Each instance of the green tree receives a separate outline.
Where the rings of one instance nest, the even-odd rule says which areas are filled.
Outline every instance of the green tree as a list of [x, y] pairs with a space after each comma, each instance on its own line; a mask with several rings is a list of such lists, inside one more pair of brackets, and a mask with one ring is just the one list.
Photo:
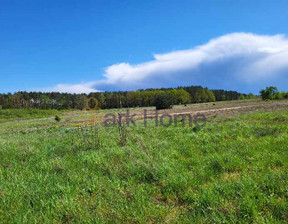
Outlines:
[[208, 98], [207, 93], [206, 95], [206, 90], [204, 89], [202, 89], [200, 94], [201, 100], [201, 102], [207, 102]]
[[191, 102], [191, 95], [186, 91], [182, 88], [178, 89], [176, 91], [175, 97], [177, 105], [178, 104], [186, 104]]
[[77, 95], [75, 104], [76, 102], [75, 109], [83, 110], [82, 109], [86, 108], [86, 106], [87, 96], [84, 94], [80, 94], [82, 95]]
[[164, 109], [171, 109], [174, 103], [174, 99], [172, 95], [166, 92], [167, 93], [161, 93], [160, 95], [156, 96], [155, 101], [155, 105], [157, 110]]
[[271, 86], [270, 87], [266, 87], [266, 89], [264, 89], [260, 90], [260, 95], [263, 100], [272, 100], [274, 96], [278, 91], [277, 87]]
[[205, 101], [211, 102], [215, 102], [216, 101], [214, 93], [206, 88], [205, 91], [207, 98], [207, 100]]
[[201, 101], [201, 92], [196, 92], [194, 100], [195, 103], [200, 103]]
[[99, 100], [98, 98], [99, 102], [99, 107], [104, 109], [105, 107], [106, 109], [106, 98], [103, 92], [102, 91], [99, 95]]
[[126, 97], [127, 101], [127, 106], [130, 107], [135, 107], [136, 105], [136, 92], [132, 91], [128, 92]]

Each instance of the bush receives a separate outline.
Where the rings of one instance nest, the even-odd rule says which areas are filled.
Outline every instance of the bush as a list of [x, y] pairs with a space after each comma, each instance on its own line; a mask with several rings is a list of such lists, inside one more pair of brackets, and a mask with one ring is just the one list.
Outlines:
[[247, 95], [247, 99], [252, 99], [257, 98], [253, 95], [255, 94], [250, 93]]
[[163, 93], [159, 95], [155, 98], [155, 103], [154, 103], [156, 107], [157, 110], [164, 109], [171, 109], [175, 101], [173, 97], [173, 96], [169, 95], [171, 94], [165, 93]]
[[124, 122], [120, 121], [118, 121], [118, 124], [119, 138], [120, 136], [119, 141], [119, 145], [123, 147], [126, 146], [127, 142], [127, 129]]
[[61, 119], [57, 114], [55, 117], [55, 121], [60, 122], [61, 120]]
[[273, 96], [273, 99], [279, 100], [284, 98], [283, 97], [282, 93], [278, 92]]
[[288, 92], [282, 92], [282, 94], [283, 98], [288, 99]]
[[245, 98], [245, 97], [242, 93], [239, 98], [240, 100], [244, 100]]

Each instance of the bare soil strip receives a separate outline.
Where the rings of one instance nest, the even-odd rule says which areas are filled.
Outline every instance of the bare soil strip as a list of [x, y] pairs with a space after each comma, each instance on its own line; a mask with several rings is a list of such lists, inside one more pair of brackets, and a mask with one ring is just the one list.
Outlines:
[[[247, 113], [255, 111], [269, 111], [274, 110], [272, 111], [283, 110], [288, 109], [288, 101], [276, 102], [268, 103], [270, 102], [257, 101], [259, 102], [246, 103], [242, 105], [238, 105], [234, 102], [227, 105], [223, 103], [218, 105], [208, 104], [204, 104], [190, 105], [186, 107], [182, 106], [176, 106], [172, 109], [162, 110], [157, 111], [159, 117], [164, 114], [168, 114], [171, 116], [184, 114], [191, 114], [192, 116], [198, 114], [202, 114], [207, 117], [220, 116], [231, 116], [233, 115]], [[135, 109], [129, 109], [130, 116], [134, 114], [136, 115], [132, 118], [135, 120], [144, 120], [145, 117], [144, 112], [145, 108], [141, 109], [140, 107]], [[149, 117], [155, 117], [156, 113], [155, 109], [147, 108], [146, 107], [146, 111], [147, 121]], [[112, 113], [117, 116], [119, 113], [124, 115], [127, 109], [122, 109]], [[81, 123], [86, 121], [80, 120], [75, 120], [71, 123]], [[105, 111], [104, 109], [104, 114], [109, 113], [111, 113], [109, 110]]]

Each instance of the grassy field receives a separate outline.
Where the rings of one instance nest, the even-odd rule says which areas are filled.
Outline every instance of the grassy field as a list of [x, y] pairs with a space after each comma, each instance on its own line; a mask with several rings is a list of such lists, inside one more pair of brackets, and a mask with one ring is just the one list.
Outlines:
[[288, 109], [279, 111], [253, 112], [230, 116], [211, 116], [207, 121], [207, 125], [200, 129], [187, 126], [181, 127], [181, 123], [176, 127], [155, 127], [152, 120], [146, 129], [140, 119], [136, 127], [121, 128], [97, 126], [91, 127], [71, 122], [80, 119], [79, 113], [71, 113], [58, 124], [53, 116], [46, 119], [23, 120], [22, 122], [8, 121], [0, 124], [0, 223], [209, 223], [288, 223], [288, 175], [287, 171], [288, 159]]
[[8, 119], [18, 119], [38, 118], [45, 117], [58, 114], [60, 114], [62, 113], [56, 110], [48, 110], [30, 109], [5, 109], [7, 110], [0, 109], [0, 122], [6, 121]]

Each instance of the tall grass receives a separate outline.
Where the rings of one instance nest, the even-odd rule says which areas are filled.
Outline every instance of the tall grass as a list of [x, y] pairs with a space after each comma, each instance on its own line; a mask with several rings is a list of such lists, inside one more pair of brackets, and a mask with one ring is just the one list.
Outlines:
[[288, 110], [278, 112], [264, 112], [225, 118], [214, 118], [207, 121], [207, 126], [194, 132], [191, 127], [155, 127], [153, 122], [146, 128], [140, 124], [125, 131], [125, 144], [119, 144], [122, 135], [118, 127], [93, 127], [89, 126], [73, 127], [54, 127], [26, 129], [15, 131], [12, 126], [1, 129], [0, 151], [0, 223], [7, 223], [288, 223], [288, 174], [287, 170], [288, 160]]
[[125, 124], [125, 121], [124, 121], [120, 119], [116, 121], [118, 122], [117, 123], [119, 134], [119, 145], [123, 147], [124, 146], [126, 146], [127, 142], [127, 128]]
[[4, 119], [19, 118], [38, 118], [47, 117], [47, 116], [59, 114], [60, 112], [56, 110], [48, 110], [30, 109], [0, 109], [0, 119]]

